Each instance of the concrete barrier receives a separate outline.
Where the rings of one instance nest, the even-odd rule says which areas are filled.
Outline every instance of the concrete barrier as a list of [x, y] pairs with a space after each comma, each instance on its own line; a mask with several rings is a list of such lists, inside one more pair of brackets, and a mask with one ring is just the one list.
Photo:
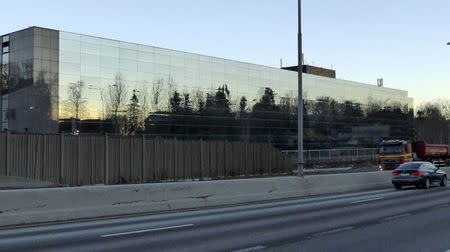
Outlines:
[[340, 174], [336, 174], [317, 176], [311, 176], [307, 177], [306, 182], [308, 183], [307, 188], [309, 188], [309, 195], [316, 195], [332, 193], [339, 193], [362, 190], [374, 189], [379, 188], [388, 187], [392, 186], [391, 179], [391, 172], [372, 172], [368, 173], [360, 173]]
[[285, 177], [232, 180], [152, 184], [105, 186], [92, 186], [68, 188], [31, 189], [19, 190], [8, 190], [0, 191], [0, 226], [32, 224], [46, 222], [65, 221], [79, 219], [154, 212], [191, 209], [249, 203], [262, 201], [356, 191], [378, 188], [387, 188], [391, 186], [390, 177], [390, 172], [372, 172], [366, 173], [327, 175], [308, 176], [304, 178], [292, 177]]

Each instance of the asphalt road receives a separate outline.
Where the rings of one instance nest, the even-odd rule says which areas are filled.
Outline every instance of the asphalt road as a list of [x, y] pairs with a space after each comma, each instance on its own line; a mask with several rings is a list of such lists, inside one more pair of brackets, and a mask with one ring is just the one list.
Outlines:
[[429, 190], [418, 190], [414, 189], [398, 191], [391, 189], [305, 199], [297, 199], [259, 204], [165, 214], [129, 217], [83, 222], [0, 230], [0, 251], [193, 251], [254, 251], [258, 250], [275, 251], [434, 251], [444, 252], [450, 249], [450, 189], [436, 187]]

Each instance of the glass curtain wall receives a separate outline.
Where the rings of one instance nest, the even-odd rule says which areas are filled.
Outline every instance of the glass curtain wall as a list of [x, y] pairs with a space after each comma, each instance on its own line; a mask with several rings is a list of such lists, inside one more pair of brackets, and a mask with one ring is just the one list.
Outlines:
[[[82, 132], [103, 132], [127, 134], [143, 133], [153, 135], [183, 138], [226, 139], [233, 141], [269, 141], [281, 149], [295, 149], [297, 129], [297, 74], [291, 71], [171, 50], [65, 32], [59, 32], [59, 114], [61, 131], [73, 131], [74, 127]], [[371, 145], [382, 137], [407, 137], [411, 104], [407, 92], [340, 80], [309, 75], [305, 75], [305, 134], [307, 146], [319, 148], [354, 145]]]
[[9, 57], [9, 69], [7, 74], [7, 80], [2, 87], [3, 110], [5, 111], [4, 122], [7, 122], [7, 127], [3, 127], [13, 131], [43, 133], [53, 133], [58, 131], [58, 72], [59, 36], [57, 31], [33, 27], [24, 30], [12, 33], [9, 36]]

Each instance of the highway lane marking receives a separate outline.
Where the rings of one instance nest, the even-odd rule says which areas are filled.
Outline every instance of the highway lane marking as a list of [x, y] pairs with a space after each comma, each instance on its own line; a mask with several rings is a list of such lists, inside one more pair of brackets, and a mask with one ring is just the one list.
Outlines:
[[385, 198], [383, 197], [376, 197], [378, 198], [373, 198], [361, 200], [351, 202], [351, 204], [356, 204], [370, 202], [375, 201], [382, 200]]
[[105, 235], [101, 235], [102, 238], [115, 237], [120, 236], [124, 236], [134, 234], [146, 233], [153, 232], [170, 230], [184, 228], [188, 227], [192, 227], [195, 225], [193, 224], [188, 224], [184, 225], [174, 226], [165, 227], [150, 229], [141, 230], [126, 232], [110, 234]]
[[234, 252], [247, 252], [261, 250], [268, 248], [265, 246], [260, 246], [262, 245], [258, 246], [247, 248], [242, 249], [233, 251]]
[[318, 234], [319, 235], [316, 235], [320, 237], [329, 235], [338, 233], [347, 231], [352, 230], [355, 228], [352, 226], [347, 226], [349, 227], [345, 227], [332, 230], [323, 232]]

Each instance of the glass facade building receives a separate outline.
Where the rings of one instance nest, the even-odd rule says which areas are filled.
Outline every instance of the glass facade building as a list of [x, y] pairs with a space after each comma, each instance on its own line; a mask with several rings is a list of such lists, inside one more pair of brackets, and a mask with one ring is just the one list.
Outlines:
[[[121, 133], [128, 134], [143, 133], [152, 135], [205, 138], [226, 138], [232, 141], [270, 141], [283, 149], [294, 148], [296, 139], [297, 101], [297, 73], [282, 69], [137, 44], [36, 27], [2, 36], [2, 129], [46, 133], [71, 132], [75, 128], [83, 133]], [[305, 119], [305, 142], [312, 148], [319, 148], [354, 145], [371, 145], [383, 138], [412, 138], [412, 100], [406, 91], [305, 74], [304, 79]]]
[[59, 95], [58, 91], [59, 57], [59, 32], [46, 29], [30, 28], [2, 36], [1, 89], [1, 106], [2, 111], [1, 122], [2, 130], [26, 131], [39, 132], [58, 132], [58, 103]]

